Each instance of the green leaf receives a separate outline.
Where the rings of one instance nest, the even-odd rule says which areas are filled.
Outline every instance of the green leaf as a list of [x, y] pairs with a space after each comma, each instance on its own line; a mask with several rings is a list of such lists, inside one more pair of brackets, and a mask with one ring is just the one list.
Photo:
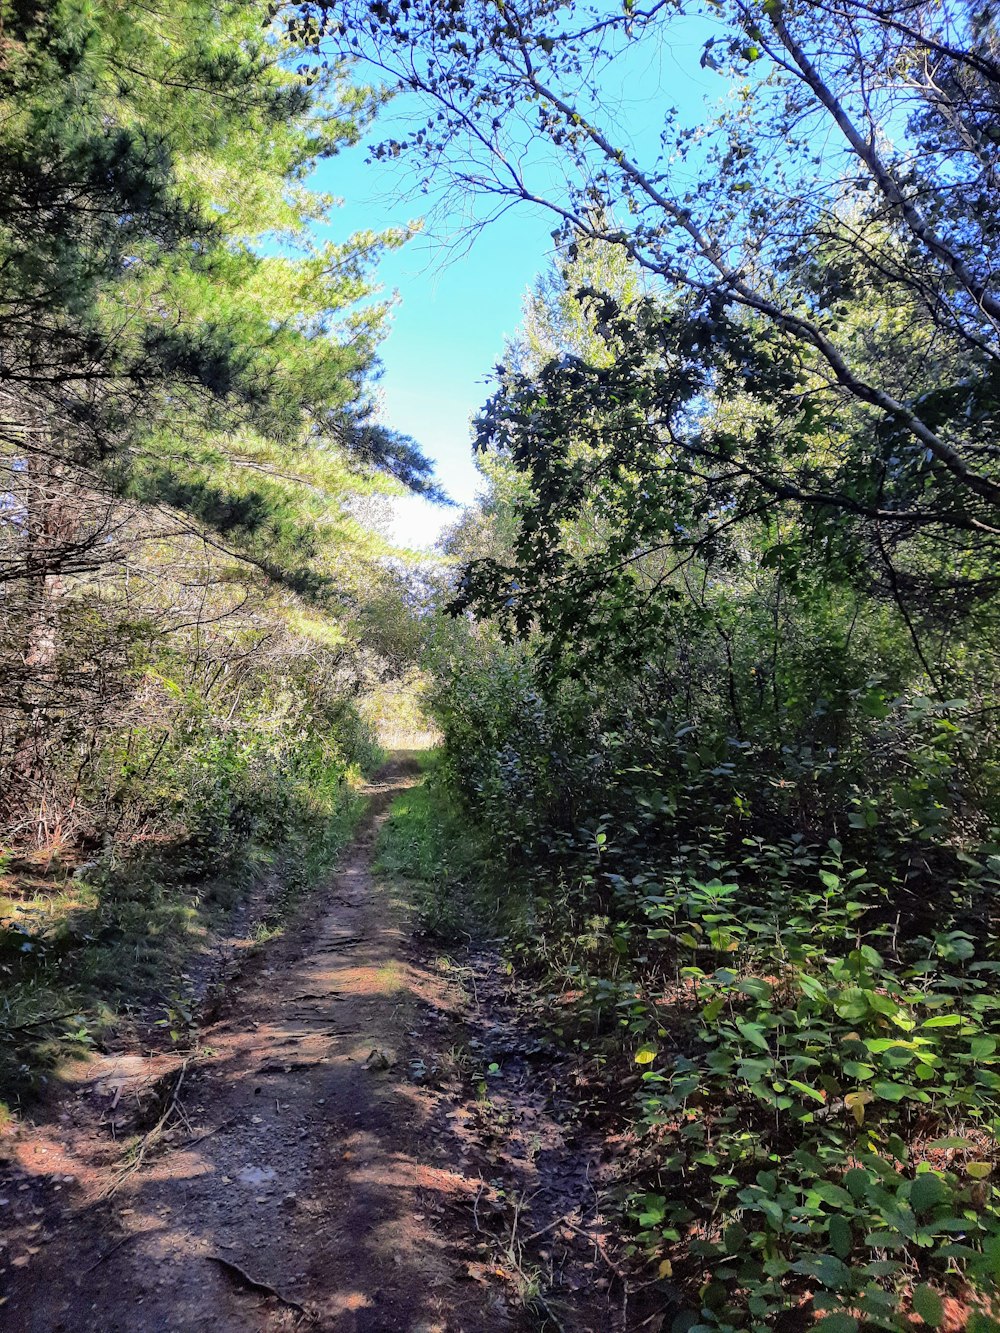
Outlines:
[[897, 1232], [881, 1229], [867, 1234], [865, 1238], [865, 1244], [875, 1249], [904, 1249], [906, 1245], [905, 1239]]
[[743, 1250], [748, 1234], [746, 1228], [739, 1223], [733, 1223], [725, 1228], [723, 1239], [726, 1250], [731, 1254], [738, 1254]]
[[838, 1208], [852, 1208], [852, 1199], [850, 1194], [840, 1186], [830, 1181], [822, 1180], [813, 1183], [810, 1188], [822, 1201]]
[[763, 1051], [769, 1051], [768, 1043], [760, 1026], [737, 1018], [736, 1026], [744, 1038]]
[[837, 1256], [842, 1259], [846, 1259], [853, 1248], [853, 1232], [849, 1221], [841, 1214], [836, 1214], [830, 1217], [828, 1227], [831, 1246]]
[[848, 1170], [843, 1177], [843, 1182], [853, 1199], [860, 1200], [866, 1196], [872, 1184], [872, 1179], [868, 1172], [861, 1168], [857, 1167]]
[[858, 1319], [844, 1312], [836, 1312], [820, 1318], [812, 1327], [818, 1333], [856, 1333], [859, 1328]]
[[851, 1272], [844, 1262], [833, 1255], [819, 1254], [798, 1261], [792, 1264], [792, 1270], [815, 1278], [829, 1289], [837, 1291], [849, 1289]]
[[876, 1081], [871, 1086], [873, 1093], [882, 1100], [897, 1102], [903, 1099], [912, 1089], [906, 1085], [902, 1085], [884, 1081]]
[[881, 1054], [893, 1051], [913, 1059], [913, 1044], [902, 1038], [867, 1038], [863, 1044], [874, 1054]]
[[636, 1053], [634, 1057], [635, 1064], [646, 1065], [650, 1064], [655, 1060], [658, 1053], [658, 1049], [655, 1045], [649, 1044], [643, 1044]]
[[784, 1219], [784, 1214], [782, 1208], [772, 1200], [765, 1198], [758, 1198], [757, 1202], [757, 1206], [765, 1215], [770, 1223], [776, 1228], [780, 1228]]
[[842, 1065], [842, 1072], [846, 1077], [861, 1080], [867, 1080], [874, 1076], [875, 1069], [871, 1066], [860, 1062], [849, 1060], [845, 1060]]
[[820, 1091], [794, 1079], [789, 1079], [788, 1084], [804, 1095], [822, 1104], [826, 1101], [825, 1095]]
[[761, 978], [748, 978], [738, 983], [736, 989], [742, 993], [759, 1000], [769, 1000], [774, 988], [767, 982]]
[[745, 1057], [739, 1061], [738, 1072], [739, 1076], [752, 1083], [759, 1082], [773, 1067], [773, 1062]]
[[910, 1191], [910, 1203], [915, 1212], [921, 1213], [927, 1211], [948, 1198], [949, 1193], [942, 1179], [932, 1172], [924, 1172], [916, 1176], [912, 1183]]
[[935, 1328], [940, 1326], [944, 1318], [944, 1307], [940, 1296], [933, 1288], [926, 1284], [921, 1284], [914, 1289], [912, 1299], [913, 1309], [930, 1327]]

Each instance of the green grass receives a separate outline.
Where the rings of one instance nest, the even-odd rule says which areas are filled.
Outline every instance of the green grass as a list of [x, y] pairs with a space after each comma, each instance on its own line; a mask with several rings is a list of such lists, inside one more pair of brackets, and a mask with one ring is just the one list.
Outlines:
[[420, 783], [398, 796], [380, 835], [376, 870], [391, 877], [408, 881], [409, 896], [415, 904], [426, 933], [445, 940], [482, 934], [484, 926], [493, 931], [503, 931], [510, 904], [489, 888], [479, 842], [453, 800], [443, 780], [438, 752], [433, 750], [420, 755], [420, 763], [425, 775]]

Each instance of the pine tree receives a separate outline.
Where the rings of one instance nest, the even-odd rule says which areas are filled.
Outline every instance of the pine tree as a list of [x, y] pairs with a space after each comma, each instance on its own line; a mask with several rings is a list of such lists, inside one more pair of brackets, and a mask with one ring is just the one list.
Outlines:
[[156, 0], [139, 8], [98, 0], [58, 0], [47, 8], [5, 2], [0, 40], [0, 233], [0, 580], [4, 592], [0, 647], [0, 781], [20, 791], [26, 820], [71, 799], [58, 746], [96, 745], [120, 715], [148, 646], [178, 625], [238, 617], [236, 608], [250, 607], [251, 644], [261, 638], [261, 617], [295, 615], [295, 594], [354, 615], [366, 572], [376, 576], [378, 551], [351, 511], [356, 491], [402, 484], [433, 494], [429, 465], [412, 442], [374, 426], [368, 387], [386, 317], [370, 276], [378, 254], [406, 239], [400, 231], [319, 244], [314, 229], [330, 218], [333, 201], [308, 187], [315, 164], [355, 141], [380, 100], [371, 90], [352, 85], [344, 68], [295, 63], [265, 4], [251, 0]]

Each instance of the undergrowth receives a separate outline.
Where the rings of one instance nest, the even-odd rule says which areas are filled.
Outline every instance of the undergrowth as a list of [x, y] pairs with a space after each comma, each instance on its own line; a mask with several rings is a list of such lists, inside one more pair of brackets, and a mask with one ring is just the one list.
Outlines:
[[508, 921], [510, 954], [539, 995], [560, 996], [558, 1026], [605, 1084], [604, 1104], [627, 1114], [636, 1146], [625, 1168], [621, 1227], [636, 1262], [650, 1275], [671, 1333], [820, 1328], [830, 1333], [923, 1326], [984, 1332], [1000, 1328], [1000, 1007], [995, 907], [1000, 891], [1000, 845], [993, 827], [961, 837], [946, 824], [961, 807], [954, 758], [970, 735], [954, 706], [898, 705], [894, 726], [907, 737], [906, 780], [887, 791], [877, 811], [862, 787], [852, 801], [843, 766], [830, 774], [845, 787], [836, 836], [812, 827], [780, 802], [809, 795], [808, 781], [773, 780], [774, 799], [760, 777], [764, 756], [702, 729], [653, 717], [604, 718], [601, 735], [583, 727], [579, 697], [548, 703], [534, 692], [530, 676], [470, 680], [467, 670], [440, 708], [447, 739], [435, 785], [475, 830], [479, 868], [499, 894], [512, 891], [519, 910]]
[[437, 750], [426, 751], [419, 755], [424, 779], [397, 797], [379, 837], [377, 871], [405, 880], [424, 932], [445, 942], [505, 930], [511, 919], [515, 904], [492, 884], [483, 861], [483, 849], [449, 789]]
[[[296, 781], [268, 788], [256, 778], [257, 819], [235, 831], [231, 825], [192, 824], [182, 835], [123, 853], [121, 846], [73, 871], [67, 866], [6, 867], [0, 881], [0, 1090], [12, 1108], [44, 1086], [59, 1061], [81, 1055], [133, 1029], [159, 1028], [170, 1042], [187, 1042], [197, 1025], [199, 1008], [219, 981], [211, 947], [221, 933], [235, 931], [259, 943], [275, 935], [302, 895], [322, 877], [349, 836], [364, 805], [361, 769], [338, 758], [331, 762], [309, 765]], [[379, 754], [373, 747], [364, 756], [366, 768], [374, 765]]]

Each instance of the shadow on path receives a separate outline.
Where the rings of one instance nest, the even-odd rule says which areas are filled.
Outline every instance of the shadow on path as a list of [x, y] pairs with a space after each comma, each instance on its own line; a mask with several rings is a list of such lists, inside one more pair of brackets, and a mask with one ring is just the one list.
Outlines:
[[48, 1147], [25, 1148], [6, 1192], [31, 1189], [31, 1175], [67, 1180], [62, 1215], [22, 1229], [10, 1255], [0, 1327], [25, 1333], [185, 1333], [310, 1328], [363, 1333], [503, 1330], [509, 1326], [504, 1304], [486, 1288], [464, 1281], [456, 1246], [480, 1180], [455, 1165], [456, 1153], [431, 1130], [442, 1095], [406, 1080], [407, 1039], [421, 1016], [454, 1014], [458, 1002], [442, 977], [407, 950], [406, 910], [371, 873], [375, 839], [396, 794], [417, 779], [416, 759], [400, 754], [376, 776], [367, 813], [326, 888], [312, 898], [286, 933], [253, 958], [230, 993], [223, 1018], [202, 1032], [200, 1051], [185, 1067], [174, 1061], [164, 1082], [170, 1130], [130, 1175], [120, 1178], [128, 1159], [100, 1144], [88, 1170], [60, 1146], [58, 1124], [46, 1127]]

